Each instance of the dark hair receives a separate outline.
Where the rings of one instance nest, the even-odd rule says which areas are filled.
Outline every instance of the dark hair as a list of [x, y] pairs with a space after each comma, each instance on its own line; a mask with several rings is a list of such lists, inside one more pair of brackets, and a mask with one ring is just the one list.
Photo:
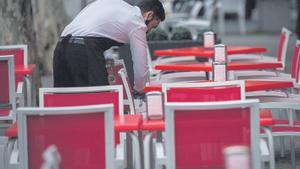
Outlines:
[[135, 5], [139, 7], [141, 9], [142, 13], [148, 12], [149, 11], [153, 11], [155, 16], [159, 18], [162, 21], [166, 20], [165, 19], [165, 13], [162, 3], [158, 0], [139, 0]]

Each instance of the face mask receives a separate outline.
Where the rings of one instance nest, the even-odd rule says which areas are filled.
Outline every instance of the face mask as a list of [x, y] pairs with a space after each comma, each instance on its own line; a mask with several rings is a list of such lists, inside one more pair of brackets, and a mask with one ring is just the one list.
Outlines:
[[[146, 20], [145, 23], [148, 28], [149, 23], [154, 20], [154, 17], [151, 18], [153, 19]], [[147, 30], [147, 32], [145, 33], [147, 33], [151, 30]]]
[[146, 19], [145, 23], [147, 27], [148, 25], [154, 18], [151, 18], [153, 19], [147, 20]]

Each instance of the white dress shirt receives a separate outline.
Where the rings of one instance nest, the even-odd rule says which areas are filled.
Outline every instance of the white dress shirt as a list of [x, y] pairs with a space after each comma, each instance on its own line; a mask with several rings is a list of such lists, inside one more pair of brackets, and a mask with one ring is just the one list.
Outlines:
[[73, 36], [100, 37], [105, 37], [116, 41], [122, 43], [130, 43], [130, 47], [132, 56], [134, 73], [134, 89], [138, 91], [142, 91], [149, 77], [149, 68], [147, 62], [147, 53], [146, 49], [148, 48], [147, 44], [146, 35], [147, 27], [146, 25], [140, 9], [136, 6], [132, 6], [122, 0], [97, 0], [90, 4], [81, 11], [74, 19], [70, 24], [66, 26], [61, 35], [61, 36], [65, 36], [69, 34]]

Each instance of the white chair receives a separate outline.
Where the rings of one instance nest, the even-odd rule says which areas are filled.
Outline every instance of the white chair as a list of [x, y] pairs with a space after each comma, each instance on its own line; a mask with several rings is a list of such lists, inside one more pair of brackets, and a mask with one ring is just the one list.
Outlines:
[[[0, 55], [14, 55], [14, 61], [15, 67], [20, 67], [22, 70], [23, 72], [18, 73], [17, 71], [16, 74], [16, 78], [15, 76], [16, 83], [23, 82], [23, 80], [26, 87], [26, 96], [27, 96], [25, 101], [27, 106], [31, 106], [31, 98], [32, 94], [31, 83], [32, 78], [31, 77], [33, 69], [34, 71], [35, 65], [33, 64], [28, 64], [28, 46], [26, 45], [7, 45], [3, 46], [0, 46]], [[25, 73], [23, 70], [27, 71]]]
[[[10, 55], [11, 56], [0, 56], [0, 126], [4, 128], [8, 128], [12, 126], [12, 125], [16, 120], [16, 112], [17, 104], [23, 107], [24, 97], [23, 86], [23, 82], [19, 82], [16, 88], [14, 65], [14, 56]], [[5, 137], [4, 135], [2, 140], [0, 137], [0, 157], [4, 157], [0, 159], [0, 169], [4, 165], [6, 169], [9, 165], [9, 161], [11, 161], [11, 156], [16, 148], [17, 142], [15, 138], [10, 136], [5, 133]]]
[[94, 168], [112, 169], [116, 168], [115, 155], [116, 149], [114, 145], [115, 136], [114, 135], [114, 109], [112, 104], [104, 104], [102, 105], [95, 105], [71, 107], [35, 108], [22, 108], [18, 109], [18, 119], [20, 148], [20, 168], [25, 169], [39, 169], [42, 165], [42, 152], [50, 145], [55, 144], [60, 152], [62, 161], [61, 168], [67, 169]]
[[[228, 81], [224, 82], [214, 82], [192, 83], [169, 83], [163, 84], [162, 89], [163, 94], [164, 92], [164, 103], [172, 103], [177, 104], [190, 102], [203, 102], [207, 103], [217, 101], [217, 102], [224, 101], [241, 100], [245, 100], [245, 86], [244, 81]], [[267, 127], [263, 125], [262, 127], [268, 134], [268, 145], [265, 140], [261, 139], [260, 144], [262, 143], [261, 150], [264, 150], [261, 155], [262, 162], [269, 161], [270, 163], [270, 168], [274, 169], [275, 165], [273, 149], [273, 140]], [[149, 145], [148, 140], [145, 139], [144, 144], [145, 155], [145, 159], [148, 161], [149, 157], [146, 153], [149, 152]], [[164, 164], [164, 158], [161, 153], [158, 152], [156, 157], [161, 160], [156, 161], [159, 164]], [[145, 163], [145, 168], [150, 168], [148, 162], [147, 165]], [[269, 151], [268, 147], [271, 149]], [[165, 116], [167, 115], [166, 111]]]
[[[199, 30], [208, 29], [212, 29], [212, 25], [214, 14], [217, 8], [217, 5], [216, 0], [207, 0], [203, 2], [202, 1], [203, 4], [200, 2], [195, 3], [193, 10], [191, 10], [192, 15], [186, 20], [181, 21], [176, 24], [175, 27], [184, 27], [188, 29], [189, 29], [192, 34], [193, 39], [197, 39], [197, 35]], [[201, 8], [204, 8], [204, 12], [205, 10], [203, 17], [198, 17], [197, 15]]]
[[[124, 115], [123, 102], [123, 91], [122, 86], [118, 85], [111, 85], [109, 86], [103, 86], [85, 87], [51, 88], [40, 88], [39, 97], [40, 107], [55, 107], [78, 106], [89, 105], [102, 104], [108, 104], [112, 103], [114, 106], [114, 112], [115, 118]], [[115, 136], [119, 136], [116, 139], [116, 155], [115, 166], [118, 166], [122, 168], [126, 168], [126, 159], [127, 161], [126, 154], [126, 137], [124, 133], [116, 133]], [[137, 146], [133, 146], [137, 148], [136, 152], [140, 152]], [[135, 137], [132, 138], [135, 139]]]
[[0, 120], [6, 120], [15, 121], [16, 119], [16, 106], [15, 85], [14, 56], [10, 55], [11, 56], [0, 56], [0, 107]]
[[292, 34], [291, 31], [285, 28], [282, 28], [278, 46], [278, 50], [276, 58], [275, 56], [255, 55], [250, 54], [241, 56], [242, 55], [232, 55], [230, 58], [231, 61], [246, 60], [260, 62], [260, 61], [273, 62], [279, 62], [282, 64], [282, 68], [275, 69], [275, 71], [235, 71], [235, 79], [255, 79], [264, 77], [268, 77], [272, 76], [273, 77], [277, 76], [279, 72], [283, 72], [286, 66], [286, 62], [287, 52], [288, 45], [291, 34]]
[[[258, 75], [258, 79], [259, 77], [261, 81], [266, 79], [271, 80], [288, 81], [292, 81], [294, 84], [295, 91], [296, 90], [300, 88], [299, 76], [300, 68], [299, 63], [300, 65], [300, 41], [297, 41], [297, 42], [295, 46], [293, 56], [291, 61], [292, 61], [290, 72], [290, 74], [289, 74], [278, 72], [276, 77], [272, 76], [264, 76]], [[252, 92], [247, 95], [248, 98], [251, 97], [259, 98], [262, 102], [263, 100], [268, 101], [275, 99], [277, 100], [277, 101], [281, 99], [285, 100], [288, 98], [286, 97], [293, 98], [299, 98], [300, 100], [300, 96], [286, 92], [274, 91], [259, 91], [257, 92]]]
[[287, 119], [286, 118], [287, 123], [283, 124], [276, 125], [276, 121], [274, 126], [272, 126], [272, 135], [275, 137], [290, 137], [291, 159], [291, 163], [292, 169], [296, 169], [295, 147], [294, 142], [294, 137], [300, 137], [300, 125], [299, 127], [300, 122], [296, 120], [294, 118], [296, 114], [295, 113], [300, 110], [300, 100], [297, 102], [276, 102], [260, 103], [260, 108], [269, 109], [273, 111], [278, 110], [284, 110], [286, 111]]
[[235, 13], [238, 15], [238, 19], [240, 28], [240, 33], [242, 34], [246, 34], [246, 30], [245, 11], [245, 7], [246, 1], [244, 0], [218, 0], [218, 17], [219, 27], [219, 31], [221, 35], [224, 35], [226, 31], [225, 26], [225, 14], [228, 13]]
[[203, 2], [202, 2], [198, 0], [191, 0], [193, 1], [189, 1], [183, 2], [183, 3], [179, 11], [178, 12], [174, 12], [167, 16], [165, 21], [163, 22], [161, 27], [165, 28], [167, 31], [171, 29], [176, 25], [181, 22], [187, 19], [192, 18], [196, 18], [198, 14], [203, 7]]
[[[258, 101], [252, 101], [237, 101], [190, 103], [191, 102], [179, 103], [166, 103], [165, 106], [165, 127], [166, 125], [164, 143], [154, 143], [155, 161], [157, 165], [164, 165], [167, 169], [184, 168], [195, 168], [203, 166], [210, 168], [223, 168], [222, 160], [222, 151], [224, 147], [239, 144], [247, 145], [251, 150], [251, 165], [253, 169], [260, 169], [260, 159], [259, 142], [259, 120]], [[238, 117], [235, 122], [228, 122], [228, 113], [233, 117]], [[230, 134], [233, 128], [236, 131], [234, 136]], [[218, 116], [218, 121], [215, 126], [215, 116]], [[240, 142], [233, 141], [235, 136]], [[247, 121], [246, 123], [241, 122], [240, 120]], [[229, 110], [235, 109], [234, 113]], [[250, 132], [245, 132], [245, 129]]]

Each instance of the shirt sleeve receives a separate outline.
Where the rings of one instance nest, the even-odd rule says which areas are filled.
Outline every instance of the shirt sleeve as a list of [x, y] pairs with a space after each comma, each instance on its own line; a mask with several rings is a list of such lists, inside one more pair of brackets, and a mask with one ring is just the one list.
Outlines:
[[146, 38], [146, 32], [145, 28], [141, 27], [140, 27], [133, 30], [129, 33], [129, 40], [132, 57], [134, 74], [134, 89], [139, 92], [143, 91], [144, 88], [149, 78], [149, 68], [147, 58], [147, 52], [148, 46]]

